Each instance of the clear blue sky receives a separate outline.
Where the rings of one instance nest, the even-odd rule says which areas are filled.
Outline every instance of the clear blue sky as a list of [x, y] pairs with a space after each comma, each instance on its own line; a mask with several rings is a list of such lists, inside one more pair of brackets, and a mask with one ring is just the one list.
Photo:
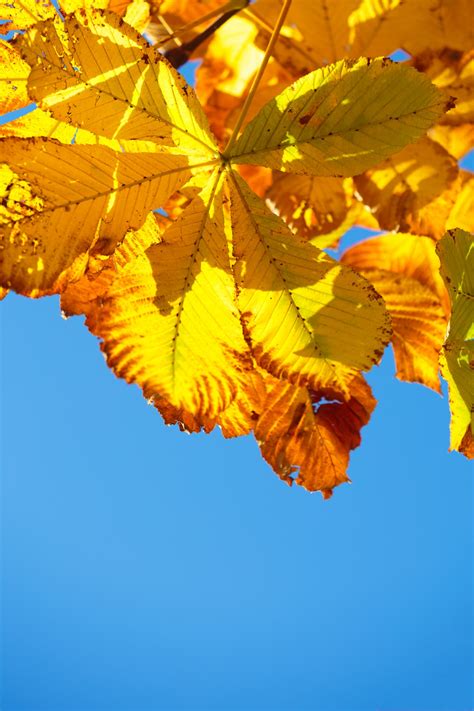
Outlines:
[[472, 708], [472, 557], [473, 467], [461, 455], [448, 453], [448, 409], [446, 399], [426, 389], [394, 380], [392, 353], [368, 376], [380, 403], [351, 461], [352, 485], [338, 488], [331, 501], [282, 484], [263, 462], [251, 437], [227, 442], [218, 434], [188, 436], [164, 425], [136, 388], [117, 380], [107, 368], [96, 343], [78, 318], [61, 320], [57, 297], [34, 301], [11, 295], [2, 303], [2, 574], [2, 711], [220, 711], [467, 711]]

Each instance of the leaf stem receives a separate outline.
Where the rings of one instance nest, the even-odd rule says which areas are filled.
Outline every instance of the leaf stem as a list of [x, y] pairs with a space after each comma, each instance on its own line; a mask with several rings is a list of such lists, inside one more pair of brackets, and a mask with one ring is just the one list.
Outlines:
[[244, 103], [232, 133], [223, 153], [224, 159], [228, 156], [237, 139], [237, 137], [247, 113], [267, 65], [285, 19], [291, 4], [291, 0], [285, 0], [276, 24], [274, 28], [259, 69], [253, 81], [252, 85]]

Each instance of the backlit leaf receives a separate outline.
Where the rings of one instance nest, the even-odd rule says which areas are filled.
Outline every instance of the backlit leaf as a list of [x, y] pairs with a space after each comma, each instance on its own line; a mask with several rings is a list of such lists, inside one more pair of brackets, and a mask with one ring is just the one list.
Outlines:
[[284, 174], [275, 176], [271, 187], [267, 193], [267, 197], [290, 227], [295, 229], [300, 237], [309, 238], [333, 232], [345, 222], [351, 203], [351, 191], [343, 179]]
[[439, 275], [439, 263], [432, 240], [419, 236], [396, 234], [366, 240], [347, 250], [342, 257], [342, 262], [360, 271], [383, 297], [392, 322], [392, 339], [398, 379], [421, 383], [440, 392], [438, 369], [439, 353], [444, 340], [447, 324], [447, 313], [446, 292]]
[[414, 65], [428, 76], [433, 83], [444, 90], [455, 99], [455, 105], [442, 119], [443, 124], [456, 125], [474, 121], [474, 50], [464, 54], [451, 49], [446, 49], [436, 52], [428, 50], [415, 58]]
[[470, 458], [474, 458], [474, 236], [462, 230], [452, 230], [438, 244], [438, 252], [441, 264], [441, 273], [445, 281], [452, 303], [452, 313], [448, 334], [440, 361], [443, 375], [448, 382], [451, 413], [451, 449], [458, 450]]
[[143, 223], [149, 210], [160, 206], [190, 175], [187, 158], [161, 153], [116, 153], [107, 148], [99, 146], [68, 146], [42, 139], [6, 139], [0, 140], [0, 162], [8, 160], [10, 166], [16, 174], [15, 182], [26, 181], [37, 200], [34, 210], [28, 210], [19, 220], [16, 213], [0, 229], [1, 252], [0, 281], [4, 287], [13, 288], [20, 293], [36, 296], [61, 290], [68, 279], [77, 279], [86, 267], [88, 253], [110, 254], [129, 229], [138, 229]]
[[474, 147], [474, 122], [457, 126], [453, 126], [437, 124], [429, 131], [429, 137], [438, 142], [453, 156], [458, 159], [463, 157], [467, 153]]
[[346, 472], [348, 464], [350, 451], [360, 445], [360, 429], [367, 424], [376, 403], [365, 380], [359, 375], [351, 382], [349, 399], [345, 402], [324, 402], [318, 394], [302, 387], [297, 387], [274, 379], [266, 380], [267, 398], [255, 428], [255, 435], [263, 456], [282, 479], [290, 484], [294, 481], [310, 491], [320, 490], [325, 498], [329, 498], [334, 487], [349, 480]]
[[103, 348], [109, 364], [119, 376], [142, 387], [146, 398], [151, 398], [165, 417], [170, 408], [176, 412], [175, 419], [184, 422], [191, 429], [187, 413], [201, 426], [227, 408], [232, 400], [251, 363], [235, 303], [234, 284], [225, 237], [223, 221], [223, 189], [222, 178], [211, 180], [203, 194], [195, 199], [172, 226], [162, 236], [162, 241], [148, 249], [142, 256], [120, 272], [94, 315], [89, 317], [89, 324], [94, 333], [104, 340]]
[[[438, 144], [425, 138], [413, 145], [408, 146], [400, 152], [388, 158], [374, 168], [355, 178], [357, 188], [365, 203], [371, 207], [378, 222], [383, 229], [407, 231], [416, 219], [419, 211], [426, 205], [431, 202], [450, 186], [456, 178], [458, 173], [457, 162]], [[445, 227], [441, 222], [440, 229]]]
[[474, 232], [474, 175], [467, 171], [461, 171], [460, 178], [460, 183], [459, 190], [456, 196], [455, 201], [446, 223], [446, 229], [450, 229], [459, 228], [469, 232]]
[[349, 176], [360, 173], [419, 138], [439, 117], [446, 108], [446, 101], [438, 90], [422, 75], [411, 68], [396, 64], [384, 59], [369, 60], [362, 59], [355, 61], [341, 61], [327, 68], [320, 69], [300, 79], [265, 106], [247, 126], [230, 152], [233, 162], [263, 164], [278, 170], [326, 176]]
[[43, 109], [49, 110], [53, 117], [109, 138], [151, 140], [167, 146], [179, 145], [183, 150], [205, 156], [215, 156], [216, 147], [207, 127], [207, 122], [193, 91], [159, 53], [153, 49], [130, 27], [112, 13], [85, 12], [67, 17], [64, 24], [57, 20], [38, 24], [23, 37], [20, 44], [23, 56], [32, 66], [28, 87], [30, 96]]
[[239, 309], [246, 334], [257, 362], [274, 375], [309, 385], [314, 389], [348, 393], [348, 383], [354, 375], [354, 369], [368, 369], [379, 360], [389, 336], [383, 303], [369, 285], [349, 269], [343, 267], [311, 244], [299, 242], [285, 226], [245, 184], [235, 173], [230, 173], [228, 180], [233, 249]]
[[319, 393], [275, 378], [261, 370], [255, 370], [246, 382], [229, 408], [219, 416], [219, 423], [226, 438], [249, 433], [253, 430], [264, 457], [281, 479], [290, 485], [296, 483], [311, 491], [319, 490], [325, 498], [329, 498], [333, 488], [342, 483], [350, 481], [347, 475], [350, 451], [360, 445], [360, 430], [369, 420], [376, 403], [367, 384], [362, 376], [358, 375], [350, 384], [350, 397], [346, 402], [325, 400]]
[[446, 47], [465, 51], [473, 47], [474, 41], [471, 0], [362, 0], [360, 6], [352, 15], [350, 19], [355, 35], [352, 39], [351, 51], [356, 54], [375, 55], [382, 53], [388, 54], [400, 47], [411, 54], [417, 54], [428, 48], [436, 49]]
[[12, 46], [8, 42], [0, 41], [0, 113], [3, 114], [17, 109], [29, 103], [26, 87], [26, 83], [30, 69], [26, 62], [24, 62]]

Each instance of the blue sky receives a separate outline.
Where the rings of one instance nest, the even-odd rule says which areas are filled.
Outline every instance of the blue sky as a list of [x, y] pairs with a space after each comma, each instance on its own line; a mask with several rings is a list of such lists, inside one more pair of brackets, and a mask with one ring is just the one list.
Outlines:
[[350, 463], [351, 486], [338, 487], [331, 501], [282, 484], [262, 460], [251, 437], [227, 442], [217, 433], [189, 436], [165, 425], [136, 389], [116, 379], [107, 368], [94, 339], [78, 319], [62, 320], [56, 296], [34, 302], [11, 294], [0, 307], [2, 323], [2, 711], [160, 711], [209, 710], [258, 711], [468, 711], [472, 706], [472, 465], [457, 453], [447, 453], [449, 416], [446, 398], [421, 387], [394, 380], [392, 352], [368, 375], [379, 404]]

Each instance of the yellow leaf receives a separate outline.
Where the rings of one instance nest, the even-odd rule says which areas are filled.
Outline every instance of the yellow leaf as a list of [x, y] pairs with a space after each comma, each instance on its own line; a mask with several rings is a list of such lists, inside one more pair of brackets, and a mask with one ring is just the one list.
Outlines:
[[442, 118], [442, 122], [449, 125], [457, 125], [474, 121], [474, 50], [464, 53], [447, 48], [437, 52], [429, 49], [415, 58], [414, 65], [418, 70], [424, 72], [434, 84], [443, 89], [455, 99], [455, 106]]
[[[327, 0], [293, 0], [285, 23], [284, 34], [296, 27], [301, 37], [295, 37], [294, 31], [288, 55], [289, 60], [297, 74], [306, 73], [322, 65], [334, 62], [346, 56], [349, 44], [349, 27], [348, 18], [358, 5], [360, 0], [340, 0], [336, 2], [327, 2]], [[257, 18], [267, 23], [271, 26], [275, 24], [277, 18], [280, 3], [269, 0], [259, 0], [251, 8], [252, 14]], [[275, 50], [280, 62], [283, 58], [277, 54], [281, 46]]]
[[437, 124], [429, 130], [429, 137], [438, 142], [453, 156], [458, 159], [463, 157], [467, 153], [474, 147], [474, 122], [457, 126], [452, 126]]
[[308, 384], [314, 389], [349, 394], [348, 383], [353, 378], [355, 369], [368, 369], [379, 360], [389, 336], [389, 332], [383, 302], [366, 282], [349, 269], [343, 267], [311, 244], [299, 242], [285, 226], [245, 184], [236, 173], [229, 172], [227, 180], [230, 199], [230, 217], [238, 301], [245, 333], [257, 363], [277, 377], [285, 377], [296, 383]]
[[438, 49], [448, 47], [465, 51], [473, 47], [474, 39], [471, 0], [362, 0], [358, 9], [354, 12], [349, 20], [354, 32], [351, 49], [353, 56], [361, 54], [367, 55], [388, 54], [400, 47], [411, 54], [417, 54], [428, 48]]
[[[234, 16], [219, 29], [210, 41], [202, 62], [196, 73], [196, 82], [197, 94], [209, 119], [213, 133], [223, 142], [229, 137], [249, 88], [265, 53], [254, 45], [257, 31], [253, 23], [242, 17]], [[259, 89], [253, 100], [249, 111], [245, 119], [245, 123], [249, 121], [265, 103], [277, 95], [292, 78], [274, 62], [269, 62], [259, 85]]]
[[102, 146], [68, 146], [43, 139], [10, 139], [0, 140], [0, 162], [8, 160], [10, 167], [18, 176], [15, 181], [27, 181], [34, 196], [41, 202], [19, 220], [14, 216], [0, 231], [0, 240], [2, 244], [0, 279], [2, 286], [14, 289], [20, 293], [35, 296], [62, 290], [69, 279], [77, 279], [84, 271], [90, 250], [98, 254], [110, 254], [129, 229], [138, 229], [143, 223], [149, 210], [160, 206], [166, 198], [190, 177], [187, 158], [161, 153], [116, 153]]
[[146, 397], [151, 399], [165, 417], [170, 405], [176, 413], [176, 418], [186, 423], [186, 412], [203, 425], [229, 406], [252, 363], [242, 332], [238, 313], [235, 304], [235, 288], [225, 239], [223, 219], [223, 180], [217, 176], [163, 235], [161, 243], [153, 246], [140, 258], [119, 273], [90, 324], [94, 333], [104, 340], [103, 347], [110, 365], [118, 375], [141, 386]]
[[440, 386], [438, 371], [439, 353], [445, 337], [449, 305], [445, 288], [439, 274], [439, 262], [433, 241], [427, 238], [404, 234], [393, 234], [366, 240], [347, 250], [340, 261], [353, 267], [369, 280], [384, 300], [392, 322], [392, 341], [398, 378], [411, 382], [419, 382], [439, 392]]
[[253, 370], [249, 372], [245, 382], [239, 389], [235, 397], [227, 409], [221, 412], [217, 421], [225, 438], [230, 438], [245, 435], [252, 432], [260, 416], [264, 411], [267, 398], [267, 383], [276, 381], [266, 372], [255, 366]]
[[159, 242], [161, 238], [161, 233], [154, 213], [149, 213], [143, 226], [138, 231], [129, 231], [122, 242], [110, 257], [90, 257], [86, 274], [76, 281], [68, 283], [66, 289], [61, 294], [61, 308], [63, 315], [67, 317], [82, 314], [92, 318], [94, 311], [97, 307], [96, 300], [105, 296], [112, 283], [117, 277], [117, 273], [124, 270], [131, 263], [140, 257], [151, 245]]
[[30, 96], [42, 109], [49, 110], [53, 117], [109, 138], [150, 140], [168, 146], [179, 145], [182, 151], [208, 157], [216, 155], [216, 146], [207, 126], [207, 122], [194, 92], [160, 54], [150, 47], [136, 32], [113, 13], [102, 13], [91, 11], [68, 16], [63, 24], [58, 20], [38, 24], [20, 40], [22, 55], [32, 66], [28, 87]]
[[[6, 31], [19, 30], [24, 30], [44, 20], [55, 18], [57, 14], [54, 6], [51, 0], [0, 0], [0, 17], [9, 20], [4, 27]], [[126, 21], [139, 31], [144, 30], [149, 21], [149, 5], [142, 0], [59, 0], [59, 8], [64, 15], [80, 9], [103, 9], [107, 8], [121, 16], [126, 14]]]
[[4, 26], [4, 31], [21, 30], [28, 28], [40, 21], [55, 17], [56, 11], [53, 4], [48, 0], [0, 0], [0, 17], [8, 21]]
[[459, 191], [456, 196], [455, 201], [446, 223], [446, 230], [459, 228], [469, 232], [474, 232], [474, 178], [473, 174], [467, 171], [461, 171], [460, 178], [460, 186]]
[[255, 428], [255, 436], [260, 446], [262, 455], [280, 477], [289, 484], [295, 482], [310, 491], [320, 490], [325, 498], [329, 498], [334, 487], [349, 480], [346, 473], [350, 451], [360, 445], [360, 429], [367, 424], [376, 403], [367, 384], [362, 376], [358, 375], [350, 384], [350, 398], [345, 402], [321, 402], [321, 395], [302, 387], [297, 387], [272, 378], [266, 380], [267, 398]]
[[353, 11], [348, 19], [348, 23], [350, 27], [350, 47], [352, 56], [369, 55], [367, 56], [387, 55], [399, 47], [403, 47], [403, 42], [401, 38], [407, 30], [403, 25], [397, 25], [391, 20], [393, 16], [393, 10], [400, 4], [401, 0], [361, 0], [358, 8]]
[[[374, 168], [355, 178], [357, 188], [365, 203], [371, 207], [379, 224], [382, 229], [408, 231], [417, 218], [419, 211], [451, 186], [457, 177], [458, 169], [456, 161], [438, 144], [424, 137], [418, 143], [408, 146], [400, 152], [388, 158]], [[440, 229], [444, 229], [444, 224], [440, 224]]]
[[358, 270], [366, 271], [380, 269], [413, 279], [430, 289], [436, 296], [443, 307], [444, 313], [448, 316], [450, 312], [450, 301], [442, 278], [439, 273], [439, 259], [436, 253], [435, 243], [430, 238], [409, 234], [395, 233], [375, 237], [361, 242], [348, 249], [341, 258], [341, 262], [349, 264]]
[[342, 61], [301, 78], [263, 108], [257, 116], [248, 124], [230, 152], [231, 161], [239, 163], [263, 164], [274, 169], [325, 176], [349, 176], [360, 173], [419, 138], [436, 121], [446, 108], [446, 102], [439, 91], [422, 75], [411, 68], [382, 59], [370, 60], [364, 58], [356, 61]]
[[23, 61], [12, 45], [7, 42], [0, 41], [0, 113], [3, 114], [20, 108], [29, 103], [28, 95], [26, 89], [26, 83], [30, 69], [27, 63]]
[[285, 174], [281, 175], [275, 174], [273, 182], [266, 196], [275, 207], [279, 215], [283, 217], [289, 226], [297, 232], [299, 236], [307, 239], [319, 235], [332, 233], [342, 225], [346, 218], [351, 204], [352, 186], [342, 179]]
[[474, 236], [464, 231], [458, 229], [448, 232], [438, 244], [438, 252], [441, 264], [441, 273], [445, 281], [452, 303], [452, 313], [448, 334], [440, 361], [443, 376], [448, 381], [451, 412], [451, 449], [459, 450], [469, 458], [474, 458]]

